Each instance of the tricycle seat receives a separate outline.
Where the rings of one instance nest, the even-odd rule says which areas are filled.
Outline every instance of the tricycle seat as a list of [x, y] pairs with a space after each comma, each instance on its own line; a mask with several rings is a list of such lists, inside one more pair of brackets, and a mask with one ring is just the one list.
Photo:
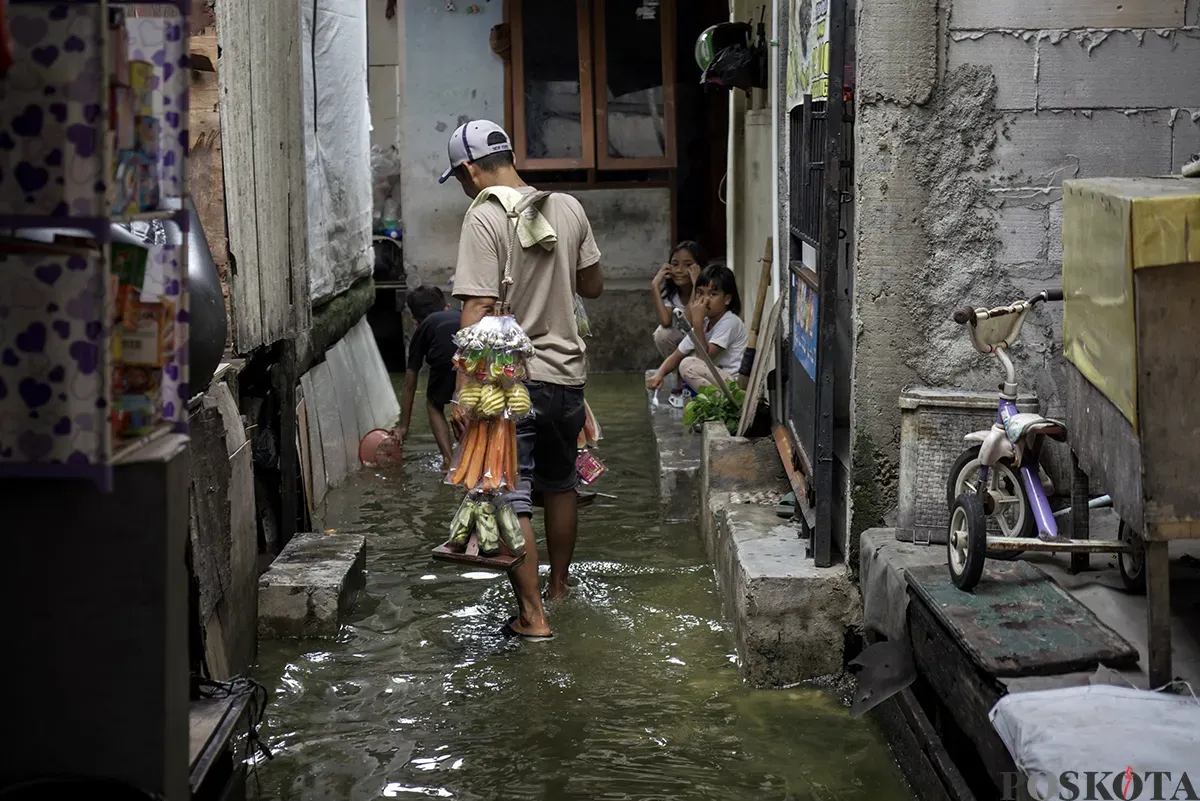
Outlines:
[[1005, 423], [1005, 431], [1010, 441], [1016, 443], [1026, 436], [1044, 435], [1058, 441], [1065, 441], [1067, 437], [1066, 426], [1060, 421], [1044, 417], [1035, 413], [1019, 413], [1008, 418]]

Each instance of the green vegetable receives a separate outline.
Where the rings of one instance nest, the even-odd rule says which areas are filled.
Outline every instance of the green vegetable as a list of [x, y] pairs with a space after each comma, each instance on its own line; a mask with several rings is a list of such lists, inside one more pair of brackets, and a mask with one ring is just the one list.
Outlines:
[[718, 421], [724, 423], [732, 434], [735, 431], [740, 420], [742, 406], [745, 400], [745, 391], [738, 386], [736, 381], [727, 381], [727, 385], [737, 405], [732, 404], [722, 391], [716, 387], [705, 387], [700, 389], [697, 394], [685, 407], [683, 421], [686, 426], [690, 427], [710, 421]]
[[467, 542], [478, 512], [478, 505], [468, 499], [464, 499], [452, 521], [450, 529], [450, 543], [457, 546], [464, 546]]
[[524, 536], [517, 516], [511, 505], [505, 505], [499, 509], [498, 514], [500, 529], [506, 547], [515, 555], [519, 555], [524, 552], [525, 546]]
[[480, 553], [485, 556], [492, 556], [500, 551], [500, 534], [497, 522], [492, 507], [486, 503], [480, 505], [477, 517], [477, 527], [480, 549]]

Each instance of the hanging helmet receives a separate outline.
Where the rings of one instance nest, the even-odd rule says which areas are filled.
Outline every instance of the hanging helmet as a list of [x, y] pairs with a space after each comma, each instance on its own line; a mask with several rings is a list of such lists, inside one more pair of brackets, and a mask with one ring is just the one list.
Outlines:
[[707, 69], [715, 54], [716, 50], [714, 43], [714, 34], [718, 26], [714, 25], [704, 30], [696, 40], [694, 53], [697, 64], [702, 71]]

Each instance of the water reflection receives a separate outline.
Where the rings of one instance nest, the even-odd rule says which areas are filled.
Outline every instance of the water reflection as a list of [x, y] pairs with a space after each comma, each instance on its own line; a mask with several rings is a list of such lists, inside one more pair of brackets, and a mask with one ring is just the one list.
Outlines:
[[432, 438], [419, 436], [406, 445], [406, 466], [396, 473], [361, 473], [331, 495], [323, 527], [368, 532], [368, 587], [348, 626], [334, 643], [263, 643], [258, 679], [275, 691], [263, 732], [277, 757], [260, 765], [263, 797], [285, 799], [441, 798], [648, 801], [655, 799], [854, 799], [887, 801], [911, 799], [875, 730], [852, 719], [837, 697], [817, 690], [751, 691], [739, 681], [733, 644], [699, 537], [690, 527], [658, 525], [654, 469], [644, 453], [649, 433], [637, 380], [601, 380], [589, 388], [589, 398], [606, 431], [601, 455], [610, 469], [602, 489], [618, 500], [601, 499], [582, 515], [575, 596], [552, 610], [558, 639], [542, 643], [511, 642], [498, 634], [512, 607], [507, 580], [493, 571], [465, 570], [431, 560], [429, 550], [443, 539], [459, 492], [438, 483]]

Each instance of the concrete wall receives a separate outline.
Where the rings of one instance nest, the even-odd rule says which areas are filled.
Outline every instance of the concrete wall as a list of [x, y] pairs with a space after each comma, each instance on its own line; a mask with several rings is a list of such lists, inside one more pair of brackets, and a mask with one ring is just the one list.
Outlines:
[[[853, 408], [853, 532], [875, 524], [895, 502], [899, 423], [897, 394], [911, 384], [993, 390], [997, 380], [996, 366], [976, 354], [949, 315], [960, 303], [998, 303], [1059, 282], [1061, 263], [1061, 182], [1068, 178], [1174, 172], [1200, 144], [1200, 33], [1196, 0], [1154, 0], [1122, 4], [1084, 0], [1049, 0], [1035, 4], [973, 0], [879, 0], [861, 5], [857, 40], [859, 85], [856, 135], [855, 328]], [[1059, 310], [1047, 309], [1028, 319], [1016, 354], [1021, 382], [1042, 396], [1045, 413], [1062, 413]]]
[[[503, 2], [480, 3], [481, 13], [466, 14], [467, 3], [459, 3], [457, 12], [447, 12], [444, 0], [400, 0], [397, 15], [403, 19], [396, 25], [399, 44], [399, 135], [402, 164], [401, 200], [403, 212], [405, 268], [424, 282], [445, 281], [452, 275], [463, 214], [469, 202], [454, 182], [438, 186], [437, 179], [447, 166], [446, 140], [452, 131], [467, 119], [486, 118], [505, 124], [503, 62], [489, 47], [489, 30], [503, 19]], [[592, 222], [608, 277], [650, 280], [670, 248], [671, 224], [669, 191], [665, 189], [614, 189], [572, 192], [584, 206]]]

